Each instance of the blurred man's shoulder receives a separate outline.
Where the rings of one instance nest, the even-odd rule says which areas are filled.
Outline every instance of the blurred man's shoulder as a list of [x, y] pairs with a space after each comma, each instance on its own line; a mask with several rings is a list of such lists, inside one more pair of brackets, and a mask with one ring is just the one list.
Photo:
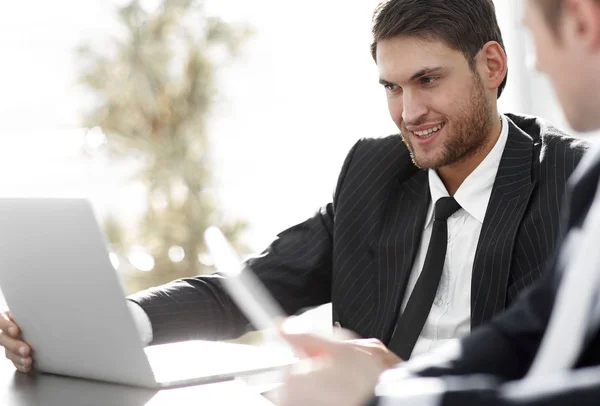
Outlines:
[[581, 158], [585, 152], [590, 148], [591, 144], [589, 141], [579, 136], [571, 134], [566, 130], [561, 129], [550, 121], [544, 118], [537, 116], [517, 114], [505, 114], [513, 123], [517, 127], [529, 135], [532, 139], [534, 143], [539, 143], [542, 147], [542, 152], [551, 152], [558, 153], [557, 149], [569, 155], [574, 155]]

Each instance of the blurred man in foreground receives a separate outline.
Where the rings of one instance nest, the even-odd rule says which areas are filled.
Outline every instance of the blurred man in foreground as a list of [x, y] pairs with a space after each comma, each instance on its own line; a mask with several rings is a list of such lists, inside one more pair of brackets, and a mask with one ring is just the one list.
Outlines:
[[[558, 253], [548, 272], [505, 313], [477, 330], [470, 336], [434, 355], [416, 358], [382, 374], [382, 365], [356, 348], [308, 335], [287, 335], [289, 342], [305, 353], [325, 360], [322, 367], [309, 373], [290, 374], [283, 391], [284, 406], [301, 405], [377, 405], [388, 406], [411, 405], [495, 405], [547, 406], [556, 405], [598, 405], [600, 401], [600, 248], [600, 148], [596, 147], [586, 155], [570, 180], [563, 224], [568, 232], [561, 242]], [[600, 0], [526, 0], [525, 22], [533, 35], [537, 48], [537, 66], [550, 76], [569, 123], [578, 131], [600, 130]]]

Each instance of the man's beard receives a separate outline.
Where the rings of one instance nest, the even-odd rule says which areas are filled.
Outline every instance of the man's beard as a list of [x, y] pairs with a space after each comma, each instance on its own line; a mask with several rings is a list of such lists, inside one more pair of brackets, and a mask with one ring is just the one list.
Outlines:
[[[409, 137], [402, 133], [400, 134], [410, 153], [411, 159], [416, 166], [423, 169], [436, 169], [456, 163], [475, 154], [480, 150], [485, 147], [488, 136], [493, 124], [491, 120], [491, 106], [485, 96], [483, 85], [478, 75], [474, 73], [469, 97], [465, 98], [466, 102], [458, 109], [452, 120], [452, 133], [445, 134], [440, 147], [441, 151], [434, 158], [431, 162], [426, 162], [416, 154]], [[444, 120], [447, 126], [450, 120]]]

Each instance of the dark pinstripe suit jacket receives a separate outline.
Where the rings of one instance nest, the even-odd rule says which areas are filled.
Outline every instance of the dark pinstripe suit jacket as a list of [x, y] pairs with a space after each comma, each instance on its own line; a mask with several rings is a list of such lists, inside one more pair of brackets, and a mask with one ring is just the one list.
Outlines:
[[[288, 314], [304, 308], [333, 301], [335, 320], [364, 337], [376, 337], [387, 343], [391, 335], [420, 240], [430, 199], [427, 173], [416, 168], [412, 163], [407, 149], [397, 135], [378, 139], [362, 139], [353, 147], [342, 168], [333, 201], [308, 220], [283, 232], [262, 255], [248, 262]], [[489, 203], [476, 253], [472, 278], [471, 310], [473, 327], [488, 321], [512, 302], [520, 291], [538, 278], [555, 248], [555, 237], [560, 233], [559, 208], [567, 180], [586, 148], [584, 143], [568, 137], [545, 122], [536, 119], [509, 115], [509, 134]], [[194, 338], [224, 339], [240, 335], [248, 329], [248, 322], [221, 288], [219, 276], [205, 276], [176, 281], [158, 288], [142, 292], [131, 297], [145, 309], [152, 323], [155, 343]]]

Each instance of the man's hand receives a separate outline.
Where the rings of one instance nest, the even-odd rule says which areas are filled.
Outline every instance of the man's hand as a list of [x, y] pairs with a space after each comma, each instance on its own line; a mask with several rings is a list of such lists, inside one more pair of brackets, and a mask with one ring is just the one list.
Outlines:
[[[366, 339], [360, 339], [354, 335], [354, 337], [348, 338], [341, 338], [341, 340], [348, 342], [380, 359], [381, 363], [387, 368], [391, 368], [400, 363], [405, 362], [391, 351], [379, 340], [374, 338]], [[352, 334], [349, 330], [343, 329], [339, 322], [334, 322], [334, 338], [337, 332], [348, 333]]]
[[391, 351], [378, 339], [370, 338], [372, 339], [358, 339], [345, 341], [347, 343], [354, 346], [358, 349], [362, 350], [368, 353], [372, 356], [379, 359], [382, 365], [387, 369], [391, 368], [404, 361]]
[[21, 340], [19, 327], [16, 324], [12, 319], [9, 312], [4, 313], [0, 314], [0, 346], [5, 348], [5, 357], [11, 361], [12, 361], [17, 370], [26, 373], [30, 371], [32, 366], [31, 349], [28, 344]]
[[328, 406], [332, 405], [359, 406], [364, 404], [372, 396], [380, 374], [386, 369], [378, 356], [372, 356], [370, 352], [365, 350], [365, 345], [357, 345], [350, 342], [337, 342], [307, 334], [286, 334], [284, 331], [283, 336], [299, 353], [309, 358], [313, 361], [312, 367], [305, 371], [297, 370], [287, 376], [278, 396], [280, 406]]

